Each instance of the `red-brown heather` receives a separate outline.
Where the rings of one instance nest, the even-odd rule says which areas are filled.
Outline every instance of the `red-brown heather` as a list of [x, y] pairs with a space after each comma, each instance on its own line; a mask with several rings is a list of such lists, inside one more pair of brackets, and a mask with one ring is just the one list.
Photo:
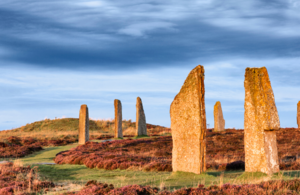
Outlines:
[[46, 139], [39, 139], [27, 137], [28, 138], [21, 138], [13, 136], [10, 137], [4, 140], [1, 140], [4, 142], [0, 142], [0, 158], [18, 158], [23, 157], [37, 151], [43, 150], [43, 148], [41, 147], [48, 146], [60, 146], [65, 145], [79, 141], [78, 140], [78, 139], [74, 137], [69, 137], [65, 136], [59, 139], [52, 140]]
[[[119, 168], [122, 169], [139, 169], [147, 171], [171, 171], [172, 145], [172, 141], [171, 136], [163, 136], [146, 139], [128, 140], [119, 140], [101, 143], [89, 142], [85, 145], [79, 146], [76, 148], [61, 153], [56, 156], [55, 162], [59, 164], [84, 164], [90, 168], [97, 168], [110, 170]], [[222, 132], [211, 132], [211, 130], [207, 131], [207, 149], [206, 168], [223, 171], [226, 170], [245, 170], [244, 135], [244, 130], [238, 130], [228, 129]], [[300, 161], [297, 161], [300, 149], [300, 129], [290, 128], [283, 128], [277, 132], [278, 152], [281, 170], [296, 170], [300, 169]]]
[[249, 195], [267, 195], [284, 194], [295, 195], [300, 193], [300, 179], [293, 179], [295, 180], [285, 181], [282, 180], [278, 181], [272, 181], [262, 182], [258, 184], [254, 184], [248, 185], [249, 184], [238, 185], [234, 185], [226, 184], [219, 186], [213, 185], [206, 188], [200, 184], [195, 188], [182, 188], [178, 190], [172, 191], [168, 191], [164, 189], [160, 190], [155, 187], [136, 185], [130, 185], [119, 188], [114, 188], [113, 184], [102, 183], [92, 180], [88, 182], [83, 189], [78, 192], [65, 193], [64, 195], [84, 195], [88, 194], [99, 195], [230, 195], [234, 194]]
[[0, 194], [3, 195], [10, 195], [17, 194], [28, 195], [45, 193], [55, 186], [53, 182], [45, 181], [40, 181], [37, 174], [36, 173], [36, 169], [34, 168], [30, 168], [30, 166], [25, 167], [19, 166], [17, 166], [10, 162], [11, 163], [8, 163], [0, 164]]

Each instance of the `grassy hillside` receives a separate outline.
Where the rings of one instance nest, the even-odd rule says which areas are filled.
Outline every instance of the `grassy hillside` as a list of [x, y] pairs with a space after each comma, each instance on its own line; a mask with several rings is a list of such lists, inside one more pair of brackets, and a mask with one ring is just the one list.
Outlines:
[[[79, 122], [78, 118], [65, 118], [61, 119], [55, 119], [53, 120], [47, 119], [40, 121], [35, 122], [12, 130], [0, 131], [0, 141], [4, 140], [11, 136], [15, 136], [23, 138], [24, 137], [31, 137], [39, 139], [43, 139], [47, 138], [52, 139], [57, 139], [62, 138], [66, 136], [74, 136], [74, 137], [78, 136], [78, 130]], [[114, 120], [91, 120], [90, 118], [89, 123], [90, 139], [98, 137], [102, 135], [113, 135], [114, 129]], [[133, 135], [135, 131], [135, 122], [131, 122], [131, 120], [123, 120], [122, 125], [124, 135]], [[149, 134], [164, 133], [170, 133], [170, 129], [163, 127], [155, 125], [147, 124], [147, 129]]]

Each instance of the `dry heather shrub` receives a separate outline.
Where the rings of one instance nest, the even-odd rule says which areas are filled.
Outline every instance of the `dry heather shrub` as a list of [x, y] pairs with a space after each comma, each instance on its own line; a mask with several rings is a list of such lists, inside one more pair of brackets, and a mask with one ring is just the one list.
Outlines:
[[128, 127], [130, 128], [124, 129], [123, 134], [123, 135], [127, 135], [131, 136], [135, 135], [136, 129], [137, 128], [132, 127]]

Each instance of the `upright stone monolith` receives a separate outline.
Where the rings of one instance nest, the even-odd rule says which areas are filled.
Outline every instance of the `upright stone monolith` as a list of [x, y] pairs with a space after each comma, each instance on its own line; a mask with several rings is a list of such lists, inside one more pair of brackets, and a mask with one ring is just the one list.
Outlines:
[[225, 121], [223, 117], [222, 107], [221, 106], [221, 102], [219, 101], [218, 100], [214, 106], [214, 131], [224, 131], [225, 129]]
[[266, 67], [260, 68], [246, 68], [245, 75], [245, 80], [244, 84], [245, 88], [245, 99], [244, 130], [245, 152], [245, 172], [262, 172], [268, 174], [279, 172], [278, 153], [277, 149], [276, 132], [280, 127], [280, 123], [273, 92], [269, 78], [269, 77]]
[[79, 116], [79, 133], [78, 144], [85, 144], [88, 140], [89, 142], [89, 118], [88, 109], [87, 105], [83, 104], [84, 105], [81, 105]]
[[137, 97], [136, 108], [136, 136], [147, 135], [147, 130], [146, 119], [142, 103], [142, 101], [140, 97]]
[[300, 128], [300, 100], [297, 105], [297, 120], [298, 128]]
[[123, 138], [122, 127], [122, 108], [121, 101], [117, 99], [114, 100], [115, 116], [115, 138]]
[[172, 160], [172, 167], [174, 172], [178, 171], [191, 172], [198, 174], [205, 172], [206, 168], [205, 158], [206, 154], [206, 123], [205, 100], [204, 75], [204, 67], [198, 64], [189, 74], [179, 92], [174, 99], [170, 107], [171, 125], [173, 143]]

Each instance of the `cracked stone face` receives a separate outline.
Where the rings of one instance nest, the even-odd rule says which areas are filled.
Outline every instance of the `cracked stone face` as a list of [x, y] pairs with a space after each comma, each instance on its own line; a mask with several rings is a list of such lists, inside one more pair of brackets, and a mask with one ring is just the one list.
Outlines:
[[136, 108], [136, 136], [145, 135], [147, 135], [147, 130], [146, 119], [143, 107], [141, 98], [139, 97], [137, 97]]
[[269, 78], [269, 77], [266, 67], [260, 68], [246, 68], [244, 87], [245, 85], [245, 112], [244, 119], [245, 163], [246, 172], [262, 172], [267, 174], [271, 174], [279, 171], [277, 144], [275, 131], [280, 129], [280, 125], [279, 118], [276, 106], [273, 92]]
[[219, 101], [217, 101], [214, 107], [214, 131], [224, 131], [225, 129], [225, 121], [223, 115], [221, 104], [221, 102]]
[[206, 143], [206, 124], [205, 101], [204, 76], [204, 66], [198, 65], [188, 75], [180, 91], [176, 96], [173, 101], [170, 108], [171, 123], [172, 137], [173, 141], [172, 162], [173, 172], [177, 171], [192, 172], [198, 174], [205, 172], [206, 167], [205, 165]]
[[83, 104], [85, 105], [81, 105], [79, 116], [79, 133], [78, 144], [85, 144], [88, 140], [89, 142], [89, 118], [88, 109], [87, 105]]
[[115, 138], [123, 138], [122, 129], [122, 108], [121, 101], [117, 99], [114, 100], [115, 116]]

